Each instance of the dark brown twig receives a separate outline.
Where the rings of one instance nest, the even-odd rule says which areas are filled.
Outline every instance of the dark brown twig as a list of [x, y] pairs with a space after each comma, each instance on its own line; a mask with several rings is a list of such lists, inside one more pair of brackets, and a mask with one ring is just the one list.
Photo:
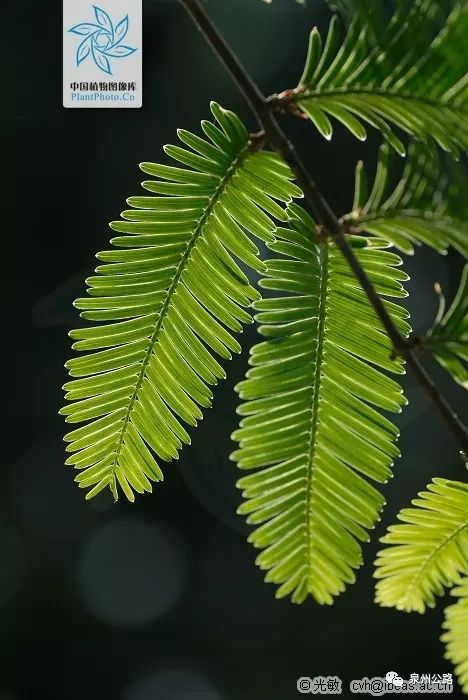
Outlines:
[[235, 55], [208, 16], [199, 0], [180, 0], [217, 56], [234, 79], [250, 106], [257, 119], [259, 125], [272, 148], [282, 155], [293, 171], [316, 220], [325, 230], [339, 248], [368, 298], [385, 329], [393, 345], [395, 352], [405, 357], [406, 361], [442, 416], [449, 428], [460, 444], [464, 455], [468, 455], [468, 430], [438, 390], [420, 362], [414, 351], [412, 343], [401, 335], [365, 271], [360, 264], [347, 240], [345, 227], [335, 214], [322, 194], [299, 156], [294, 146], [280, 127], [274, 115], [275, 101], [265, 97]]

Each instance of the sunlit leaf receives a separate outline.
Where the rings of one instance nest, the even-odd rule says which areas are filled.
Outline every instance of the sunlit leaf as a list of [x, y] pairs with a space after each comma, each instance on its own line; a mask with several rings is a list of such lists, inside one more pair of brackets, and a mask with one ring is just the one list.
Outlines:
[[451, 245], [468, 259], [468, 198], [466, 194], [466, 184], [467, 174], [465, 168], [451, 159], [444, 164], [435, 147], [429, 147], [422, 144], [412, 143], [400, 178], [395, 178], [395, 165], [399, 166], [400, 159], [395, 158], [387, 144], [381, 148], [374, 181], [370, 191], [367, 183], [368, 179], [361, 162], [357, 168], [353, 211], [344, 218], [350, 226], [374, 235], [384, 237], [404, 252], [412, 254], [415, 246], [426, 244], [443, 254]]
[[[423, 141], [431, 137], [441, 147], [456, 154], [468, 147], [468, 93], [466, 53], [465, 46], [468, 33], [468, 3], [459, 1], [431, 2], [424, 0], [399, 0], [394, 16], [388, 21], [379, 3], [366, 1], [359, 4], [343, 42], [336, 16], [332, 21], [326, 40], [321, 42], [316, 28], [312, 31], [306, 63], [298, 89], [285, 96], [304, 112], [326, 138], [331, 138], [331, 129], [326, 119], [337, 119], [359, 138], [365, 138], [365, 125], [377, 129], [398, 153], [404, 154], [405, 146], [395, 131], [395, 127]], [[355, 2], [339, 1], [340, 9], [350, 10]], [[356, 122], [361, 125], [356, 131]]]
[[[399, 384], [386, 373], [400, 374], [405, 371], [401, 359], [392, 359], [392, 346], [373, 310], [339, 250], [330, 241], [318, 241], [314, 222], [296, 204], [289, 207], [291, 228], [281, 227], [276, 232], [277, 242], [267, 244], [280, 257], [266, 261], [267, 271], [260, 286], [277, 294], [254, 303], [263, 341], [251, 349], [251, 368], [237, 389], [243, 402], [237, 410], [243, 418], [233, 437], [240, 445], [232, 455], [240, 469], [251, 472], [238, 482], [245, 499], [239, 510], [256, 528], [248, 540], [262, 550], [256, 561], [267, 573], [264, 580], [278, 584], [277, 597], [291, 596], [298, 604], [310, 596], [327, 605], [355, 579], [355, 571], [362, 563], [361, 543], [367, 541], [384, 503], [383, 495], [369, 482], [385, 483], [391, 475], [391, 467], [399, 452], [395, 443], [399, 431], [381, 411], [399, 412], [406, 402]], [[401, 258], [388, 250], [388, 242], [356, 236], [348, 238], [356, 256], [370, 277], [401, 334], [408, 335], [407, 311], [386, 297], [399, 299], [407, 295], [402, 284], [408, 277], [400, 268]]]
[[389, 527], [388, 532], [380, 541], [387, 546], [378, 553], [375, 575], [379, 580], [376, 587], [376, 601], [382, 606], [423, 613], [427, 607], [434, 607], [437, 596], [443, 595], [446, 588], [460, 582], [462, 575], [468, 572], [468, 484], [436, 477], [418, 497], [412, 501], [413, 507], [403, 509], [398, 516], [402, 523]]
[[111, 241], [114, 247], [97, 255], [101, 263], [88, 281], [88, 296], [74, 302], [83, 317], [98, 324], [71, 331], [75, 349], [84, 353], [66, 363], [72, 378], [65, 386], [69, 403], [61, 411], [69, 423], [84, 423], [66, 436], [70, 456], [66, 462], [81, 471], [76, 479], [81, 487], [90, 488], [89, 498], [108, 486], [117, 498], [118, 486], [131, 501], [135, 492], [151, 491], [151, 482], [163, 479], [159, 461], [176, 459], [183, 444], [191, 442], [184, 423], [194, 427], [212, 401], [212, 387], [226, 374], [217, 357], [224, 361], [242, 349], [234, 335], [253, 320], [246, 309], [261, 295], [252, 287], [240, 264], [262, 273], [264, 269], [255, 240], [274, 242], [274, 219], [286, 220], [283, 204], [301, 194], [287, 165], [275, 154], [259, 150], [238, 118], [213, 102], [212, 109], [216, 122], [201, 122], [206, 139], [181, 129], [178, 133], [183, 146], [166, 146], [166, 153], [179, 162], [175, 165], [141, 164], [142, 170], [153, 177], [142, 184], [149, 194], [128, 198], [129, 208], [110, 226], [117, 234]]
[[468, 694], [468, 574], [451, 592], [457, 599], [456, 603], [445, 608], [445, 619], [443, 626], [445, 631], [441, 638], [446, 645], [446, 652], [445, 657], [451, 661], [454, 665], [458, 681], [464, 693]]

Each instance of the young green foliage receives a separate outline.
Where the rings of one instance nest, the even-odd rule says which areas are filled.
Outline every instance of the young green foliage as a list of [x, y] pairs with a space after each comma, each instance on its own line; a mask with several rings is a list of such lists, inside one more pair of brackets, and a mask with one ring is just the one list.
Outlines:
[[466, 364], [468, 360], [468, 264], [465, 264], [459, 288], [451, 306], [445, 313], [445, 300], [441, 290], [438, 290], [440, 300], [439, 311], [435, 320], [433, 327], [424, 339], [424, 346], [431, 350], [437, 360], [452, 376], [459, 384], [468, 390], [468, 370]]
[[375, 575], [379, 580], [376, 587], [376, 602], [385, 607], [395, 607], [401, 610], [423, 613], [427, 607], [435, 607], [436, 597], [445, 593], [445, 588], [460, 582], [462, 575], [468, 573], [468, 484], [436, 477], [412, 503], [414, 507], [402, 509], [397, 518], [403, 523], [389, 527], [388, 532], [380, 541], [387, 546], [380, 551], [377, 558]]
[[405, 253], [413, 254], [415, 245], [427, 244], [440, 253], [445, 253], [448, 247], [452, 246], [468, 259], [468, 199], [466, 195], [466, 170], [459, 164], [453, 161], [443, 164], [437, 150], [421, 144], [411, 143], [401, 177], [396, 183], [393, 174], [396, 161], [387, 144], [381, 147], [373, 186], [369, 192], [366, 172], [361, 161], [357, 166], [353, 211], [345, 217], [346, 224], [354, 228], [375, 235], [384, 237]]
[[[425, 141], [431, 136], [443, 149], [456, 153], [468, 147], [468, 84], [466, 80], [466, 59], [465, 44], [468, 31], [468, 5], [461, 1], [436, 3], [432, 0], [400, 0], [391, 22], [382, 22], [382, 15], [368, 9], [370, 3], [366, 2], [356, 14], [342, 43], [337, 17], [333, 18], [325, 42], [315, 27], [311, 33], [306, 64], [297, 89], [288, 98], [306, 115], [325, 138], [330, 139], [334, 130], [330, 118], [338, 120], [361, 140], [366, 138], [365, 123], [377, 129], [398, 153], [405, 154], [405, 146], [392, 128], [397, 127], [412, 136]], [[434, 34], [434, 26], [442, 29]]]
[[446, 645], [446, 652], [445, 657], [451, 661], [454, 665], [458, 681], [464, 693], [468, 695], [468, 574], [462, 580], [458, 586], [451, 590], [451, 594], [458, 599], [456, 603], [450, 606], [445, 609], [445, 619], [443, 626], [445, 631], [441, 638]]
[[[108, 486], [117, 500], [120, 488], [130, 501], [163, 478], [159, 462], [175, 460], [184, 443], [191, 442], [186, 426], [195, 426], [212, 400], [211, 387], [226, 375], [221, 363], [241, 348], [234, 335], [252, 320], [249, 310], [253, 305], [264, 341], [252, 348], [247, 378], [238, 385], [241, 421], [233, 436], [240, 446], [231, 456], [247, 474], [238, 481], [244, 500], [239, 510], [255, 528], [248, 539], [261, 551], [256, 562], [278, 588], [276, 595], [301, 603], [308, 597], [327, 605], [351, 583], [362, 560], [362, 546], [378, 519], [385, 500], [375, 485], [391, 478], [398, 430], [382, 412], [399, 412], [406, 402], [399, 384], [388, 374], [404, 374], [404, 364], [339, 249], [303, 210], [291, 201], [303, 193], [292, 181], [292, 171], [278, 155], [260, 150], [262, 136], [250, 137], [237, 116], [212, 103], [214, 122], [202, 121], [203, 137], [179, 129], [181, 145], [164, 148], [178, 165], [141, 164], [142, 170], [155, 178], [142, 183], [150, 195], [130, 197], [121, 220], [112, 223], [114, 248], [97, 254], [102, 263], [88, 280], [88, 296], [75, 302], [83, 318], [97, 323], [71, 332], [75, 350], [85, 353], [66, 363], [72, 378], [65, 386], [67, 405], [61, 412], [69, 423], [81, 424], [66, 435], [70, 463], [80, 472], [75, 480], [93, 496]], [[395, 301], [406, 296], [400, 257], [389, 249], [392, 245], [409, 254], [415, 245], [426, 244], [443, 253], [451, 245], [468, 259], [468, 203], [465, 172], [458, 163], [442, 169], [437, 146], [456, 155], [468, 146], [468, 89], [465, 48], [468, 31], [468, 4], [461, 0], [328, 0], [348, 19], [349, 27], [343, 42], [336, 16], [324, 42], [316, 28], [311, 33], [306, 64], [297, 89], [259, 103], [267, 137], [274, 143], [275, 123], [263, 110], [289, 107], [309, 118], [325, 138], [332, 138], [334, 118], [363, 141], [369, 124], [388, 142], [381, 149], [374, 184], [369, 192], [363, 163], [357, 165], [353, 212], [342, 218], [352, 250], [403, 338], [409, 334], [408, 313]], [[377, 600], [381, 605], [422, 612], [450, 585], [461, 584], [453, 591], [460, 601], [447, 608], [443, 639], [463, 686], [468, 693], [468, 582], [468, 485], [436, 478], [381, 540], [388, 546], [377, 556]], [[425, 343], [459, 383], [467, 383], [468, 266], [456, 298], [447, 314], [443, 304]], [[400, 131], [414, 138], [399, 182], [392, 180], [392, 150], [406, 154]], [[242, 267], [261, 273], [265, 299], [251, 285]], [[263, 263], [253, 238], [261, 241], [277, 256]]]
[[[391, 475], [391, 466], [399, 453], [395, 443], [399, 431], [379, 410], [398, 412], [406, 402], [398, 383], [386, 375], [405, 372], [401, 358], [391, 359], [391, 343], [339, 250], [330, 241], [317, 241], [314, 221], [296, 205], [289, 206], [290, 226], [276, 230], [277, 241], [267, 246], [281, 257], [266, 261], [267, 271], [260, 286], [280, 294], [254, 302], [261, 333], [266, 339], [251, 350], [251, 368], [237, 389], [243, 402], [237, 411], [243, 418], [233, 437], [240, 445], [232, 455], [240, 469], [253, 472], [238, 481], [245, 500], [239, 509], [257, 529], [248, 538], [255, 546], [264, 550], [257, 558], [258, 566], [268, 571], [264, 580], [278, 584], [277, 597], [291, 595], [294, 602], [301, 603], [310, 595], [320, 603], [330, 604], [355, 578], [354, 570], [362, 564], [361, 543], [369, 540], [368, 530], [374, 527], [385, 499], [369, 482], [385, 483]], [[408, 276], [399, 269], [401, 258], [387, 250], [388, 243], [377, 238], [349, 237], [356, 256], [382, 297], [406, 297], [402, 285]], [[408, 334], [407, 312], [392, 301], [383, 301], [402, 335]]]
[[212, 110], [216, 123], [202, 122], [205, 139], [180, 129], [179, 138], [188, 148], [167, 145], [165, 152], [185, 167], [142, 163], [142, 170], [158, 179], [145, 180], [143, 187], [155, 196], [138, 196], [127, 199], [130, 208], [122, 213], [122, 219], [110, 225], [119, 234], [111, 240], [114, 248], [96, 255], [103, 263], [88, 280], [88, 296], [75, 302], [83, 317], [99, 324], [72, 331], [73, 349], [86, 353], [66, 363], [73, 380], [65, 385], [67, 404], [61, 412], [69, 423], [85, 423], [65, 436], [71, 456], [66, 461], [81, 472], [76, 479], [81, 487], [90, 488], [87, 499], [108, 486], [117, 499], [117, 483], [130, 501], [135, 492], [151, 491], [151, 482], [163, 479], [157, 459], [175, 460], [183, 444], [191, 441], [183, 423], [193, 426], [202, 418], [202, 409], [212, 405], [211, 386], [226, 375], [215, 356], [225, 360], [241, 350], [233, 334], [242, 332], [242, 325], [252, 320], [246, 309], [260, 295], [251, 285], [235, 259], [260, 272], [265, 269], [251, 236], [271, 244], [275, 239], [273, 218], [285, 220], [284, 204], [300, 194], [287, 165], [275, 154], [258, 150], [258, 143], [252, 143], [242, 122], [233, 114], [212, 103]]

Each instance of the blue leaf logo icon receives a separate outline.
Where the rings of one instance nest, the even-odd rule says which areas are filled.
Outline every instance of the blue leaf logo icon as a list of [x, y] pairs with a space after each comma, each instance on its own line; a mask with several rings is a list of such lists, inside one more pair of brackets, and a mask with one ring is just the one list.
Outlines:
[[84, 36], [88, 36], [91, 34], [96, 32], [100, 29], [97, 25], [89, 23], [83, 23], [75, 26], [68, 30], [69, 32], [74, 33], [78, 35]]
[[77, 67], [91, 55], [97, 68], [112, 76], [111, 64], [109, 59], [124, 58], [133, 54], [138, 49], [120, 43], [128, 33], [129, 25], [128, 14], [114, 26], [111, 18], [107, 12], [98, 6], [93, 6], [96, 23], [88, 22], [81, 23], [69, 28], [69, 32], [86, 38], [77, 46], [76, 61]]
[[77, 65], [79, 65], [87, 58], [91, 51], [91, 39], [87, 38], [80, 44], [78, 48], [76, 57]]
[[116, 25], [114, 33], [115, 43], [116, 44], [123, 40], [126, 35], [128, 31], [129, 22], [128, 15], [123, 19]]
[[101, 70], [108, 74], [113, 75], [111, 70], [109, 61], [107, 57], [102, 53], [93, 49], [93, 57], [96, 64]]
[[108, 32], [113, 35], [113, 25], [111, 20], [108, 14], [102, 9], [94, 5], [93, 7], [98, 24]]
[[136, 49], [126, 46], [121, 45], [119, 46], [115, 46], [110, 48], [106, 53], [106, 55], [117, 58], [125, 57], [135, 52]]

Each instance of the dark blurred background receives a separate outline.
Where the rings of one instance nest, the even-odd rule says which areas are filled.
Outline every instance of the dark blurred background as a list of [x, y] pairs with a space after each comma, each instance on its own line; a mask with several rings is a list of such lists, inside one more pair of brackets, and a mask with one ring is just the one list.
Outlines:
[[[71, 353], [67, 331], [78, 322], [71, 301], [84, 292], [84, 279], [94, 266], [94, 252], [105, 248], [110, 234], [106, 224], [124, 208], [125, 197], [139, 192], [139, 161], [162, 159], [162, 144], [174, 141], [176, 126], [196, 130], [201, 118], [208, 118], [211, 98], [239, 113], [253, 130], [256, 124], [239, 94], [176, 0], [144, 0], [144, 105], [141, 110], [93, 109], [65, 110], [61, 105], [61, 3], [22, 2], [10, 7], [12, 18], [4, 20], [5, 82], [14, 102], [4, 130], [15, 173], [3, 210], [11, 219], [3, 229], [3, 240], [10, 247], [2, 265], [4, 309], [8, 319], [3, 321], [6, 430], [3, 439], [0, 499], [0, 700], [285, 700], [297, 698], [296, 680], [299, 676], [338, 675], [346, 682], [395, 670], [402, 675], [451, 672], [439, 640], [444, 601], [424, 616], [407, 615], [374, 606], [372, 570], [378, 539], [401, 508], [436, 475], [464, 478], [455, 443], [410, 375], [404, 380], [410, 405], [399, 417], [403, 458], [395, 466], [395, 477], [385, 489], [388, 505], [371, 544], [365, 547], [365, 563], [355, 584], [330, 608], [308, 603], [300, 607], [274, 600], [274, 587], [263, 584], [242, 520], [234, 514], [240, 497], [235, 488], [236, 470], [227, 457], [232, 448], [229, 436], [236, 425], [234, 385], [247, 369], [247, 347], [256, 340], [253, 327], [244, 334], [246, 352], [229, 364], [229, 379], [218, 388], [214, 407], [193, 435], [193, 447], [165, 469], [166, 480], [149, 495], [114, 505], [106, 494], [88, 503], [73, 482], [73, 469], [64, 467], [63, 420], [56, 414], [62, 403], [63, 365]], [[304, 7], [293, 0], [208, 0], [205, 7], [266, 94], [294, 86], [301, 72], [310, 26], [325, 28], [330, 15], [324, 0], [309, 0]], [[351, 208], [355, 160], [362, 158], [373, 167], [378, 140], [372, 133], [365, 144], [357, 142], [337, 124], [333, 143], [326, 143], [308, 123], [288, 121], [285, 125], [338, 214]], [[450, 298], [456, 289], [461, 265], [455, 254], [442, 257], [423, 249], [404, 262], [411, 277], [408, 304], [416, 333], [428, 327], [437, 307], [432, 283], [439, 281]], [[437, 366], [429, 365], [441, 387], [461, 413], [465, 396]]]

